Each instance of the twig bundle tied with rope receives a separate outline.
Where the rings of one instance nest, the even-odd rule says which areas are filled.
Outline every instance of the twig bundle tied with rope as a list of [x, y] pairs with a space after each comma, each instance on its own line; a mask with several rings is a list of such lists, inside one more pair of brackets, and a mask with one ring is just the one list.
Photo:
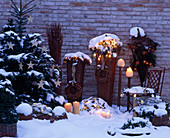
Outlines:
[[56, 23], [52, 25], [46, 30], [48, 41], [49, 46], [50, 54], [54, 59], [56, 63], [56, 64], [61, 65], [61, 51], [63, 40], [62, 32], [61, 31], [62, 29], [60, 24], [56, 24]]

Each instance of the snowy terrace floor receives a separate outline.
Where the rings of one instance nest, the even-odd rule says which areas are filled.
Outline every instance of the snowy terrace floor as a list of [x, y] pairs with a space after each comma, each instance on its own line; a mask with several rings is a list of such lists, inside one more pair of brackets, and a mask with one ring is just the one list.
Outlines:
[[[110, 137], [117, 138], [127, 138], [131, 136], [125, 136], [119, 133], [118, 129], [120, 128], [127, 119], [132, 117], [132, 115], [128, 113], [122, 113], [117, 110], [115, 110], [111, 117], [111, 119], [106, 119], [101, 117], [101, 116], [85, 114], [77, 115], [71, 114], [73, 113], [68, 113], [68, 120], [64, 120], [54, 121], [56, 122], [52, 123], [51, 124], [49, 120], [41, 120], [35, 119], [28, 121], [19, 121], [17, 125], [18, 129], [18, 138], [112, 138]], [[154, 129], [151, 130], [151, 134], [149, 135], [135, 136], [138, 138], [169, 138], [170, 136], [170, 127], [167, 127], [163, 126], [161, 127], [156, 127], [157, 129], [158, 130]], [[116, 136], [111, 136], [107, 134], [108, 127], [112, 125], [112, 127], [113, 125], [116, 132]]]

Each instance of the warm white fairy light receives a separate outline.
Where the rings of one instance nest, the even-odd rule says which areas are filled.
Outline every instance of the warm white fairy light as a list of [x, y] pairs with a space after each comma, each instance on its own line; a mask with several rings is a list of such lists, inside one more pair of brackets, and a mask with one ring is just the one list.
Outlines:
[[94, 53], [93, 56], [96, 57], [96, 53]]
[[124, 94], [122, 93], [121, 92], [120, 97], [124, 97]]
[[135, 94], [133, 95], [134, 99], [137, 95]]
[[144, 104], [144, 100], [141, 100], [141, 104]]

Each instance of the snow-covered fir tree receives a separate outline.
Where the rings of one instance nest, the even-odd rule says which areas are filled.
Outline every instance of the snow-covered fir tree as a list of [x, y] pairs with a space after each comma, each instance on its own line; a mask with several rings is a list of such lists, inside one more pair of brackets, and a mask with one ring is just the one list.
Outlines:
[[23, 6], [20, 0], [20, 8], [17, 8], [17, 5], [11, 0], [12, 4], [13, 12], [11, 12], [14, 18], [15, 22], [11, 19], [8, 19], [9, 23], [3, 27], [2, 32], [0, 35], [0, 75], [5, 79], [9, 80], [11, 87], [11, 92], [15, 93], [16, 99], [16, 103], [18, 104], [22, 102], [41, 102], [48, 105], [53, 107], [59, 104], [59, 102], [55, 101], [55, 97], [59, 95], [56, 94], [59, 88], [60, 84], [59, 71], [56, 66], [53, 58], [46, 52], [47, 49], [44, 45], [42, 48], [41, 44], [43, 41], [41, 34], [36, 33], [32, 34], [26, 34], [25, 31], [26, 27], [25, 26], [30, 19], [31, 18], [28, 14], [34, 6], [28, 8], [29, 2]]

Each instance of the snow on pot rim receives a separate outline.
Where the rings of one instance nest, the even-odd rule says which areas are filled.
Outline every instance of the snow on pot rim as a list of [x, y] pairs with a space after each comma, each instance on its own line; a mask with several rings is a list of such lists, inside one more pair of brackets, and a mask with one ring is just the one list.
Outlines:
[[52, 112], [53, 112], [55, 116], [60, 116], [64, 114], [62, 113], [66, 113], [66, 112], [65, 108], [61, 107], [62, 106], [58, 106], [54, 108]]
[[81, 61], [86, 62], [89, 64], [92, 64], [92, 59], [87, 55], [82, 52], [78, 52], [74, 53], [69, 53], [65, 54], [64, 58], [64, 62], [65, 61], [73, 59], [76, 60], [80, 59]]
[[156, 109], [154, 113], [154, 115], [156, 115], [158, 117], [162, 117], [163, 115], [167, 115], [169, 113], [164, 109]]
[[26, 116], [31, 115], [33, 110], [31, 106], [30, 105], [26, 103], [23, 103], [19, 105], [16, 109], [17, 113], [24, 114]]
[[92, 48], [97, 48], [101, 49], [102, 47], [103, 46], [99, 45], [99, 42], [101, 42], [109, 40], [115, 39], [115, 40], [118, 44], [120, 46], [124, 45], [122, 44], [124, 43], [120, 42], [120, 40], [118, 36], [114, 34], [106, 33], [105, 34], [98, 36], [94, 38], [89, 41], [89, 49]]

